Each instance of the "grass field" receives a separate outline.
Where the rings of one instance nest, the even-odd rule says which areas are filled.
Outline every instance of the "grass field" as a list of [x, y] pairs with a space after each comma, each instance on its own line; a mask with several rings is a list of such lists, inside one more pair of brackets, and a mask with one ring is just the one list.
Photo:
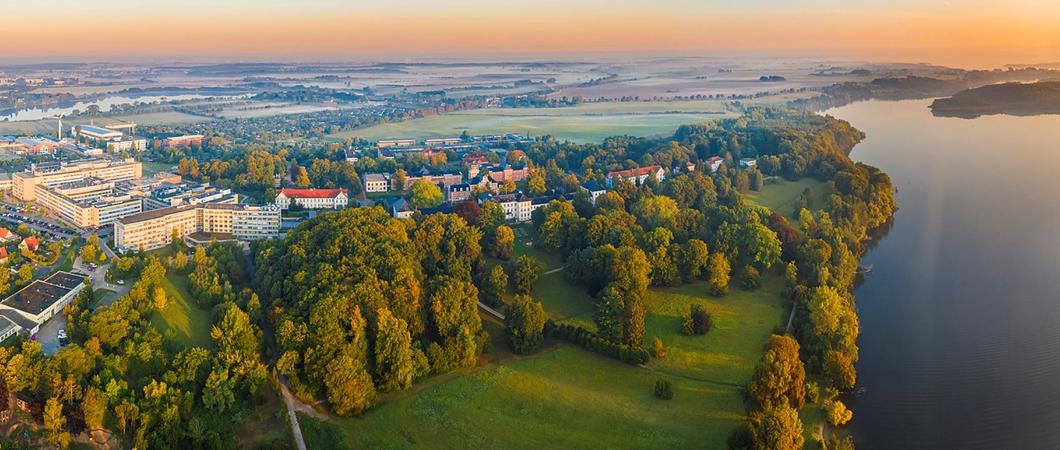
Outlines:
[[264, 446], [268, 448], [293, 448], [293, 439], [285, 405], [284, 405], [280, 395], [270, 382], [266, 384], [263, 388], [264, 402], [256, 406], [248, 416], [244, 418], [235, 432], [236, 437], [243, 448], [260, 448]]
[[152, 313], [151, 321], [163, 336], [171, 339], [178, 343], [188, 347], [209, 347], [213, 345], [210, 335], [211, 323], [210, 311], [199, 308], [194, 302], [188, 290], [188, 281], [186, 276], [172, 273], [168, 273], [163, 285], [170, 302], [164, 310]]
[[805, 178], [795, 181], [790, 181], [779, 177], [776, 183], [765, 184], [760, 192], [752, 192], [746, 196], [758, 204], [766, 207], [787, 218], [794, 226], [798, 226], [798, 220], [794, 215], [794, 209], [798, 199], [806, 188], [810, 189], [813, 196], [813, 202], [810, 209], [814, 210], [819, 209], [824, 205], [826, 188], [824, 183], [813, 178]]
[[174, 168], [174, 164], [158, 162], [142, 162], [144, 176], [152, 176], [158, 172], [169, 171]]
[[[600, 108], [580, 112], [576, 111], [579, 107], [567, 108], [527, 109], [497, 109], [475, 110], [392, 123], [381, 124], [371, 127], [330, 135], [336, 138], [357, 137], [373, 140], [385, 138], [445, 136], [457, 135], [464, 131], [473, 134], [485, 134], [515, 132], [537, 136], [549, 134], [561, 139], [577, 142], [598, 142], [607, 137], [619, 135], [652, 136], [672, 134], [679, 125], [699, 123], [725, 116], [715, 111], [685, 112], [624, 112], [616, 110], [611, 112]], [[608, 106], [627, 104], [604, 104]]]

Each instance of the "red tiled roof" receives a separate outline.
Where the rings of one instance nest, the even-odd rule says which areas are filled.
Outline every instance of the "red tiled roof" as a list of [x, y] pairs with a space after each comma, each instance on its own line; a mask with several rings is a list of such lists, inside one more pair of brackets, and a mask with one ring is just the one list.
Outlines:
[[608, 178], [619, 177], [627, 177], [640, 176], [655, 173], [662, 168], [658, 165], [653, 165], [639, 168], [608, 172], [607, 176]]
[[337, 196], [341, 193], [348, 196], [347, 189], [343, 188], [337, 189], [281, 189], [280, 193], [289, 198], [333, 198]]
[[0, 261], [5, 260], [8, 258], [8, 253], [5, 247], [0, 247]]
[[11, 237], [12, 236], [12, 232], [6, 228], [0, 227], [0, 239], [7, 239]]
[[39, 242], [35, 236], [29, 236], [22, 241], [30, 251], [35, 251], [39, 246]]

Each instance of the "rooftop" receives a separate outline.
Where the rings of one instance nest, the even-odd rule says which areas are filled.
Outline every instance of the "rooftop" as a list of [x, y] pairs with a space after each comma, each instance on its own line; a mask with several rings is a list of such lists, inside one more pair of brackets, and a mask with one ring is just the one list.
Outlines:
[[280, 193], [289, 198], [333, 198], [338, 196], [339, 194], [348, 195], [346, 188], [332, 189], [280, 189]]
[[[67, 287], [40, 280], [36, 280], [24, 288], [11, 295], [0, 303], [11, 308], [26, 312], [34, 316], [39, 314], [73, 290], [73, 287]], [[85, 279], [67, 272], [58, 272], [48, 279], [50, 280], [57, 275], [62, 274], [60, 281], [66, 284], [71, 283], [75, 277], [81, 279], [74, 287]]]

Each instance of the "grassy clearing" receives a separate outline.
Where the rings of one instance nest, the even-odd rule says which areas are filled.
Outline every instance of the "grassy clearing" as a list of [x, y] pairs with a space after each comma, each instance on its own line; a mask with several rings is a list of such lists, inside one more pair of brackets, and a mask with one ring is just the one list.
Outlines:
[[152, 176], [159, 172], [170, 171], [174, 168], [174, 164], [167, 163], [161, 162], [142, 162], [144, 176]]
[[[330, 427], [304, 416], [300, 417], [313, 432], [307, 443], [310, 448], [335, 448], [335, 432], [349, 448], [678, 448], [693, 442], [706, 448], [722, 448], [731, 428], [740, 421], [742, 401], [737, 393], [730, 389], [694, 383], [633, 367], [568, 346], [501, 365], [489, 365], [473, 373], [425, 389], [416, 395], [378, 407], [360, 418], [336, 419], [329, 422], [339, 427]], [[675, 385], [675, 399], [669, 402], [656, 399], [652, 393], [654, 382], [661, 377], [670, 379]]]
[[795, 205], [805, 189], [809, 188], [813, 196], [813, 202], [810, 210], [818, 210], [825, 204], [826, 184], [813, 178], [805, 178], [795, 181], [790, 181], [779, 177], [776, 183], [765, 184], [760, 192], [751, 192], [747, 196], [750, 200], [771, 210], [787, 218], [797, 228], [800, 222], [794, 214]]
[[293, 448], [293, 439], [285, 405], [284, 405], [279, 393], [273, 387], [272, 383], [267, 383], [263, 390], [262, 396], [265, 400], [255, 407], [235, 431], [235, 435], [242, 448]]
[[201, 309], [196, 305], [190, 294], [187, 277], [179, 274], [168, 273], [162, 285], [169, 298], [169, 303], [164, 310], [153, 312], [151, 316], [151, 321], [163, 336], [187, 347], [209, 347], [213, 345], [210, 337], [211, 321], [210, 311]]

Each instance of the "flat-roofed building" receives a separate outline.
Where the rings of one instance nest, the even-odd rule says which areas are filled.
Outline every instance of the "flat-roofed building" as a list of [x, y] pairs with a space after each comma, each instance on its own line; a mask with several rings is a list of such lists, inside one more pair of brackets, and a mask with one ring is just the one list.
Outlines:
[[[71, 302], [85, 287], [84, 281], [86, 277], [63, 271], [59, 271], [44, 279], [35, 281], [0, 302], [0, 312], [13, 311], [26, 320], [22, 321], [8, 313], [2, 316], [30, 332], [35, 333], [37, 327], [55, 315]], [[31, 323], [36, 325], [30, 328]]]
[[348, 204], [349, 199], [347, 190], [345, 188], [333, 189], [289, 189], [285, 188], [280, 190], [275, 199], [276, 203], [280, 208], [285, 210], [289, 208], [292, 204], [301, 206], [307, 209], [332, 209], [345, 208]]
[[143, 202], [141, 198], [116, 190], [114, 182], [90, 177], [78, 180], [49, 185], [37, 185], [35, 198], [37, 203], [57, 213], [62, 219], [79, 228], [95, 228], [112, 223], [119, 218], [138, 213], [143, 210]]
[[184, 148], [197, 147], [202, 145], [205, 136], [196, 134], [197, 135], [184, 135], [165, 138], [163, 145], [167, 148]]
[[108, 142], [120, 140], [125, 136], [123, 132], [90, 125], [80, 125], [73, 128], [74, 137], [80, 141], [88, 141], [100, 147], [106, 146]]
[[92, 177], [107, 181], [118, 181], [139, 179], [142, 175], [142, 167], [141, 163], [131, 159], [121, 161], [101, 160], [91, 160], [68, 164], [48, 164], [34, 165], [29, 171], [12, 173], [12, 192], [15, 197], [24, 201], [34, 201], [36, 197], [36, 187], [40, 185], [49, 186], [82, 179]]
[[281, 209], [273, 204], [261, 206], [207, 203], [201, 204], [176, 206], [147, 211], [122, 218], [114, 223], [114, 237], [116, 246], [123, 252], [138, 249], [149, 250], [162, 247], [169, 244], [174, 233], [180, 236], [186, 236], [193, 233], [215, 233], [230, 234], [239, 240], [255, 240], [279, 237]]
[[108, 142], [106, 146], [106, 150], [111, 153], [130, 152], [142, 152], [147, 150], [147, 141], [145, 138], [135, 137], [130, 137]]
[[377, 141], [376, 146], [379, 148], [404, 147], [414, 146], [417, 142], [413, 139], [385, 139]]
[[456, 145], [461, 143], [462, 139], [459, 137], [443, 137], [441, 138], [435, 138], [425, 139], [424, 144], [429, 147], [443, 146], [450, 145]]

